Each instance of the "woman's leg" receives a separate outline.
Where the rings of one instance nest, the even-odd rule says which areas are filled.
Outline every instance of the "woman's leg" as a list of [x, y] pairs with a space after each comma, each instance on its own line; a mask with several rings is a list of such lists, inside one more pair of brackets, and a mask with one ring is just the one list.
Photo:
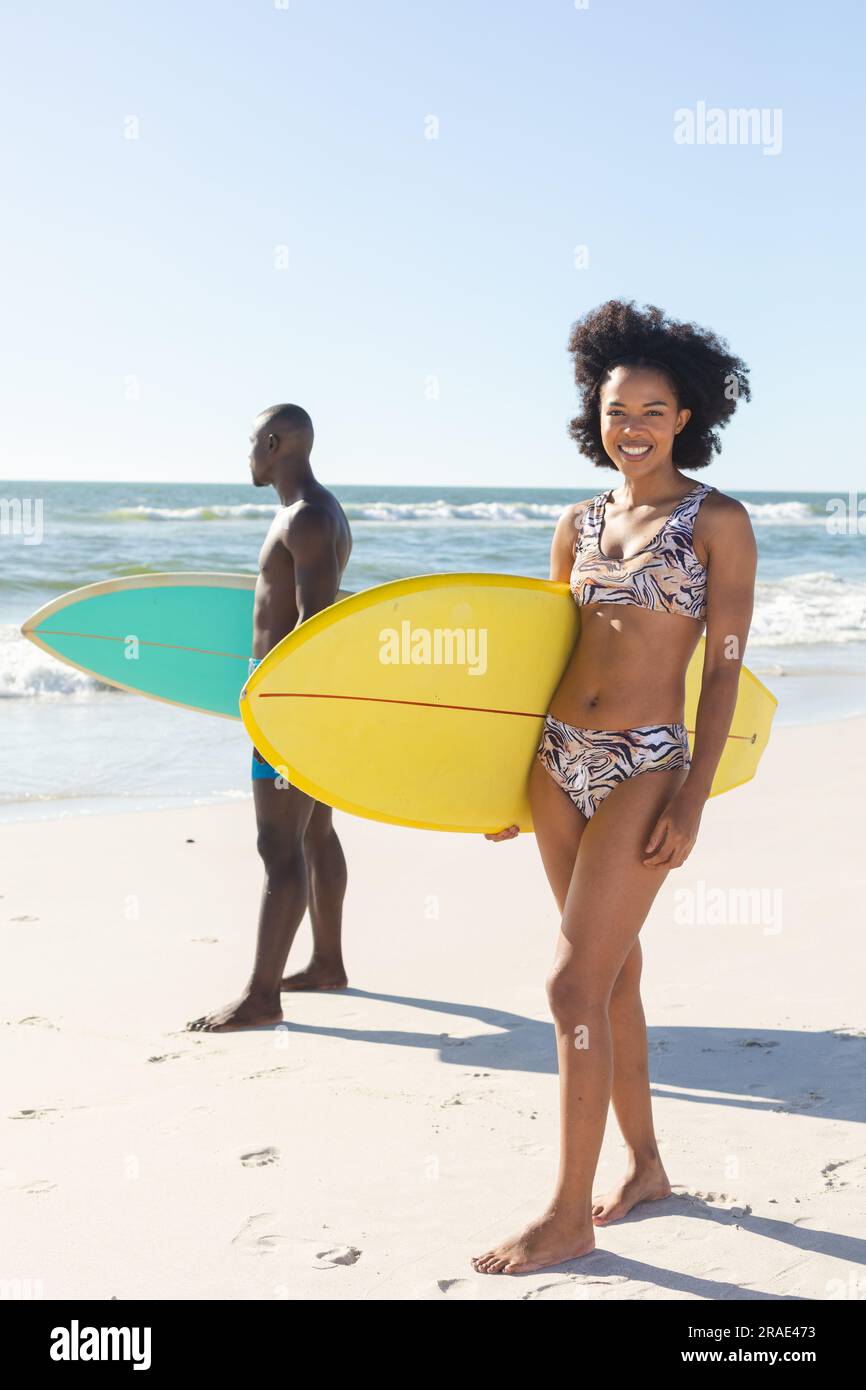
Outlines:
[[630, 951], [614, 985], [608, 1010], [613, 1043], [613, 1076], [611, 1101], [627, 1150], [626, 1173], [621, 1183], [593, 1200], [592, 1214], [595, 1225], [605, 1225], [622, 1218], [640, 1201], [657, 1200], [671, 1195], [671, 1187], [659, 1154], [653, 1123], [649, 1077], [646, 1021], [640, 994], [642, 955], [639, 938]]
[[[623, 1218], [634, 1205], [643, 1200], [655, 1200], [670, 1195], [671, 1187], [659, 1156], [652, 1115], [649, 1077], [646, 1023], [640, 993], [642, 958], [640, 940], [634, 941], [613, 987], [608, 1013], [612, 1037], [613, 1058], [612, 1105], [627, 1148], [627, 1169], [622, 1183], [594, 1199], [592, 1213], [594, 1223], [599, 1225]], [[535, 833], [545, 870], [559, 909], [563, 911], [583, 830], [587, 822], [564, 790], [557, 784], [537, 759], [530, 777], [530, 795]]]
[[536, 757], [530, 775], [530, 802], [536, 839], [546, 874], [561, 914], [563, 910], [573, 872], [579, 844], [587, 821], [570, 798]]
[[641, 854], [657, 817], [686, 774], [680, 770], [639, 774], [617, 785], [581, 832], [579, 850], [565, 901], [555, 963], [549, 983], [549, 995], [557, 1032], [561, 1106], [561, 1146], [559, 1175], [553, 1199], [544, 1215], [520, 1233], [473, 1261], [478, 1271], [518, 1273], [574, 1258], [594, 1248], [591, 1187], [602, 1142], [613, 1079], [612, 1037], [608, 1011], [614, 986], [667, 871], [643, 866]]

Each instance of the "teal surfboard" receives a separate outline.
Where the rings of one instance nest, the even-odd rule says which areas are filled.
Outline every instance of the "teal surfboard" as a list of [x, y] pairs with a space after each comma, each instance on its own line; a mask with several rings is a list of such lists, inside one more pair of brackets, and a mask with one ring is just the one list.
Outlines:
[[239, 719], [238, 697], [247, 677], [251, 648], [255, 574], [184, 572], [124, 577], [88, 585], [63, 595], [37, 610], [21, 627], [22, 634], [51, 655], [109, 685], [201, 712]]

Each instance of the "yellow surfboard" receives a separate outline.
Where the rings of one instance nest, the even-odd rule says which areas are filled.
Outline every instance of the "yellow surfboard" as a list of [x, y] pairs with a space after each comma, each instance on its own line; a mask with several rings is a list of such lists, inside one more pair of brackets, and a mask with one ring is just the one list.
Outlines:
[[[454, 573], [419, 576], [364, 590], [313, 616], [271, 650], [249, 678], [240, 695], [241, 716], [254, 745], [288, 780], [315, 799], [360, 816], [413, 827], [460, 832], [493, 832], [513, 823], [532, 830], [527, 781], [547, 709], [579, 633], [579, 614], [566, 584], [499, 574]], [[777, 701], [753, 675], [743, 668], [734, 724], [711, 791], [715, 795], [751, 778], [767, 741]], [[692, 733], [703, 660], [703, 639], [688, 671], [686, 723]]]

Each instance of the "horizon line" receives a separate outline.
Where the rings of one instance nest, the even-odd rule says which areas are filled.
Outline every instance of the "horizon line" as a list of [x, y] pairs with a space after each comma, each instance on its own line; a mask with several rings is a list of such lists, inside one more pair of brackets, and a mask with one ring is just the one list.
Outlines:
[[[268, 491], [271, 487], [256, 489], [250, 482], [227, 480], [216, 481], [167, 479], [99, 478], [37, 478], [33, 479], [10, 479], [0, 483], [0, 497], [6, 487], [38, 485], [44, 483], [57, 483], [71, 485], [139, 485], [205, 487], [251, 487], [255, 491]], [[384, 488], [425, 489], [447, 488], [466, 491], [475, 488], [498, 492], [559, 491], [571, 487], [579, 489], [592, 487], [583, 483], [565, 484], [499, 485], [481, 482], [412, 484], [396, 482], [336, 482], [316, 479], [329, 489], [344, 488]], [[732, 490], [742, 492], [790, 492], [819, 496], [829, 492], [858, 493], [858, 488], [844, 485], [819, 489], [810, 488], [740, 487], [736, 484], [727, 484]]]

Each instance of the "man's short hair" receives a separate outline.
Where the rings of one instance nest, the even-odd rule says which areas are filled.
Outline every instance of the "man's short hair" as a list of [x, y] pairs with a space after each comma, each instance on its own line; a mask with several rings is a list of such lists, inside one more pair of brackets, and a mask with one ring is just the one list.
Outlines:
[[313, 425], [310, 416], [302, 407], [292, 404], [279, 404], [271, 407], [262, 412], [259, 417], [263, 425], [280, 427], [290, 431], [306, 431], [313, 432]]

